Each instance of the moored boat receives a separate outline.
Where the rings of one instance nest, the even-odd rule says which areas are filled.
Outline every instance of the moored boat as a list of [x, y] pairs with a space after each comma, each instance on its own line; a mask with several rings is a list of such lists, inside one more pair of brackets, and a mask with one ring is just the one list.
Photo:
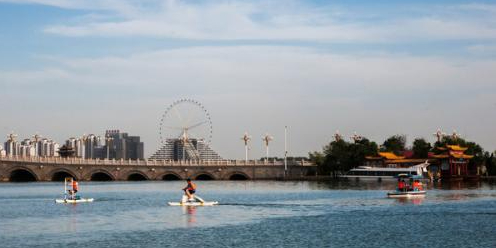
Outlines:
[[426, 161], [423, 163], [419, 164], [407, 168], [387, 167], [380, 167], [362, 166], [352, 169], [344, 175], [339, 176], [342, 178], [361, 180], [363, 179], [386, 180], [392, 180], [396, 179], [399, 174], [408, 174], [417, 177], [417, 180], [428, 180], [422, 176], [427, 172], [427, 166], [431, 165]]

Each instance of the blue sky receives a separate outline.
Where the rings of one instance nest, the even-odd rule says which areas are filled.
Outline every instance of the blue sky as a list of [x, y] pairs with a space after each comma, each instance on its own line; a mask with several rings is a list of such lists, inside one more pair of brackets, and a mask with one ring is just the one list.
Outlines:
[[239, 138], [246, 130], [256, 137], [251, 151], [253, 157], [260, 157], [264, 150], [257, 137], [267, 132], [275, 136], [273, 154], [282, 155], [282, 132], [285, 125], [290, 126], [291, 150], [292, 155], [304, 155], [309, 151], [320, 149], [336, 130], [350, 136], [354, 131], [380, 142], [386, 137], [397, 133], [406, 134], [408, 138], [423, 137], [433, 140], [432, 134], [438, 127], [449, 133], [455, 129], [468, 139], [478, 141], [488, 150], [496, 150], [496, 135], [491, 134], [496, 123], [494, 112], [496, 108], [496, 3], [489, 1], [252, 1], [99, 0], [78, 1], [60, 0], [0, 0], [0, 109], [3, 117], [0, 121], [0, 135], [4, 136], [13, 130], [25, 138], [37, 132], [62, 142], [66, 137], [92, 133], [102, 134], [107, 128], [124, 130], [144, 137], [147, 155], [153, 153], [158, 145], [158, 121], [165, 107], [178, 98], [193, 98], [202, 102], [211, 113], [214, 124], [213, 147], [226, 157], [239, 158], [245, 155]]

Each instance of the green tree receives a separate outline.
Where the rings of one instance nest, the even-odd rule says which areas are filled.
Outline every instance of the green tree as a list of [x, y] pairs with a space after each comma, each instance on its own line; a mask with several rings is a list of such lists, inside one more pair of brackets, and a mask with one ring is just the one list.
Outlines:
[[318, 152], [309, 153], [309, 158], [319, 166], [319, 172], [324, 174], [336, 176], [364, 163], [366, 156], [373, 156], [377, 155], [377, 144], [374, 142], [370, 142], [367, 138], [363, 138], [356, 142], [350, 143], [343, 140], [333, 141], [326, 146], [324, 148], [322, 153]]
[[413, 157], [416, 158], [427, 158], [428, 156], [429, 150], [430, 152], [432, 148], [431, 144], [424, 139], [422, 138], [418, 138], [414, 140], [412, 149], [413, 151]]
[[494, 155], [496, 154], [496, 150], [495, 152], [490, 154], [491, 155], [487, 157], [486, 164], [487, 173], [492, 176], [496, 175], [496, 159]]
[[383, 147], [383, 151], [392, 152], [397, 155], [401, 155], [402, 153], [405, 149], [406, 140], [406, 136], [404, 135], [394, 135], [385, 140], [382, 146]]
[[340, 140], [332, 142], [324, 148], [325, 159], [324, 164], [325, 168], [334, 176], [336, 176], [347, 167], [349, 152], [348, 154], [349, 143], [343, 140]]
[[310, 152], [309, 155], [309, 160], [314, 163], [318, 166], [322, 166], [324, 163], [325, 159], [325, 155], [324, 155], [320, 152], [314, 151], [316, 152]]

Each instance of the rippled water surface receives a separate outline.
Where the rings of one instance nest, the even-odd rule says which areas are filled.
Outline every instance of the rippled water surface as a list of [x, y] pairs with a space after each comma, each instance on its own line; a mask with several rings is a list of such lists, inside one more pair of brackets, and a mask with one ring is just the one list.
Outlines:
[[82, 196], [95, 198], [95, 202], [73, 205], [55, 204], [53, 199], [61, 197], [62, 185], [58, 183], [0, 183], [0, 247], [179, 247], [183, 246], [202, 247], [427, 247], [496, 247], [496, 185], [486, 183], [430, 185], [426, 199], [403, 200], [389, 199], [385, 197], [388, 190], [393, 189], [395, 184], [371, 182], [289, 182], [267, 181], [254, 182], [214, 181], [198, 181], [198, 194], [206, 200], [220, 201], [221, 205], [210, 207], [167, 207], [167, 201], [178, 201], [182, 193], [183, 182], [137, 182], [111, 183], [80, 182]]

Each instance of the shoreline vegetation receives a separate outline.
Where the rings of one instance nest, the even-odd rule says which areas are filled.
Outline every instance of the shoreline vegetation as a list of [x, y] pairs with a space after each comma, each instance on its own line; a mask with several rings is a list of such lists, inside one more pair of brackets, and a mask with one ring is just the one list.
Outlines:
[[486, 151], [478, 144], [472, 141], [468, 141], [455, 135], [438, 137], [438, 140], [432, 144], [427, 141], [423, 138], [415, 138], [411, 147], [407, 145], [406, 135], [397, 134], [387, 138], [380, 146], [375, 142], [363, 137], [354, 138], [351, 142], [346, 141], [336, 134], [335, 139], [323, 147], [322, 151], [309, 152], [309, 160], [317, 165], [316, 175], [327, 176], [333, 178], [337, 177], [356, 167], [364, 164], [368, 157], [375, 157], [379, 155], [379, 152], [388, 152], [393, 153], [398, 156], [408, 156], [413, 159], [423, 159], [428, 160], [430, 156], [440, 154], [447, 145], [456, 145], [467, 148], [465, 153], [474, 157], [470, 159], [469, 165], [481, 168], [481, 179], [493, 180], [496, 175], [496, 151], [492, 152]]

